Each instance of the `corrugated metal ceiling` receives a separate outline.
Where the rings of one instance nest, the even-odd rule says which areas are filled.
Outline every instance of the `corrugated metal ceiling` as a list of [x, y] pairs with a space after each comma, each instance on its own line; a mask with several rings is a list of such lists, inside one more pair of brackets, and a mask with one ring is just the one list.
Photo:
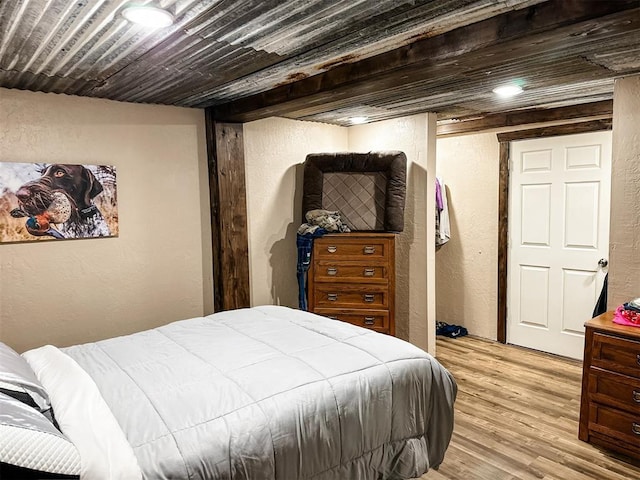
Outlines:
[[[174, 26], [155, 32], [129, 23], [122, 16], [122, 10], [133, 2], [122, 0], [0, 0], [0, 87], [98, 97], [122, 101], [200, 107], [226, 104], [392, 50], [517, 9], [530, 8], [543, 0], [451, 0], [431, 1], [409, 0], [297, 0], [275, 1], [243, 0], [166, 0], [135, 2], [165, 7], [177, 18]], [[564, 104], [572, 95], [574, 104], [588, 99], [611, 98], [614, 76], [640, 70], [637, 11], [628, 13], [631, 24], [622, 35], [618, 28], [611, 37], [604, 30], [590, 32], [584, 42], [572, 42], [571, 58], [552, 50], [502, 64], [499, 57], [480, 66], [483, 72], [474, 72], [470, 64], [451, 62], [451, 73], [435, 78], [413, 79], [405, 84], [399, 76], [395, 84], [374, 89], [365, 95], [297, 108], [283, 114], [290, 117], [344, 124], [351, 115], [368, 115], [374, 120], [427, 111], [437, 111], [442, 118], [535, 105]], [[498, 104], [487, 92], [486, 70], [490, 66], [496, 78], [528, 75], [529, 90], [508, 106]]]

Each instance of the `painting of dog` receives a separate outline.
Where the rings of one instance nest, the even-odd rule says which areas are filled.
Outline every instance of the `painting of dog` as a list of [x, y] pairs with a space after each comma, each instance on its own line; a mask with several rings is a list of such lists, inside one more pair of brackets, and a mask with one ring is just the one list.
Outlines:
[[115, 166], [101, 165], [21, 163], [0, 162], [0, 243], [52, 239], [69, 239], [118, 236], [117, 189]]

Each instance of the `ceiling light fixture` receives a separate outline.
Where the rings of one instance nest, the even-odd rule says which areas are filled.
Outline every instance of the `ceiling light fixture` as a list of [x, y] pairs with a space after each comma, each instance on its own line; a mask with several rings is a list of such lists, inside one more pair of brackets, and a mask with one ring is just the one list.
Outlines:
[[359, 116], [355, 117], [351, 117], [349, 120], [352, 125], [360, 124], [364, 124], [365, 123], [369, 120], [368, 117], [362, 116]]
[[522, 87], [514, 84], [508, 84], [510, 85], [505, 85], [497, 87], [492, 90], [495, 94], [502, 98], [509, 98], [517, 95], [523, 92]]
[[173, 24], [175, 18], [167, 11], [160, 8], [149, 6], [131, 6], [126, 8], [122, 11], [122, 15], [129, 21], [146, 27], [155, 28], [164, 28]]

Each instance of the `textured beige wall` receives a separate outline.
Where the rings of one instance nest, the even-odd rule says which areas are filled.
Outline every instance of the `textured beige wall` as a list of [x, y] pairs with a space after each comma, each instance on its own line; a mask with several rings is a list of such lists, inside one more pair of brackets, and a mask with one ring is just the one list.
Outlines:
[[435, 228], [435, 218], [430, 212], [434, 212], [435, 204], [434, 182], [435, 176], [436, 118], [434, 114], [425, 114], [358, 126], [349, 127], [349, 150], [363, 152], [373, 150], [402, 150], [407, 156], [407, 192], [405, 210], [405, 229], [396, 239], [396, 335], [430, 352], [435, 354], [435, 271], [434, 264], [435, 246], [434, 242]]
[[610, 244], [608, 302], [609, 309], [614, 309], [619, 305], [631, 299], [640, 297], [640, 131], [638, 127], [640, 123], [640, 75], [616, 80], [614, 90], [613, 119], [612, 170], [610, 236]]
[[348, 151], [347, 128], [318, 123], [297, 121], [280, 118], [271, 118], [244, 124], [245, 164], [246, 171], [251, 301], [252, 305], [275, 304], [294, 307], [298, 306], [298, 290], [296, 278], [297, 251], [296, 246], [296, 231], [302, 222], [302, 165], [308, 153]]
[[253, 305], [277, 303], [282, 305], [297, 306], [296, 260], [295, 233], [301, 222], [302, 165], [307, 153], [318, 152], [386, 150], [402, 150], [407, 154], [409, 161], [407, 203], [405, 218], [405, 232], [399, 236], [397, 244], [397, 292], [396, 307], [398, 335], [430, 351], [435, 351], [435, 269], [426, 267], [435, 263], [427, 259], [434, 254], [433, 243], [426, 241], [434, 236], [434, 220], [424, 212], [433, 210], [433, 188], [433, 173], [435, 169], [435, 134], [436, 120], [434, 115], [418, 115], [413, 117], [346, 128], [277, 118], [272, 118], [245, 124], [245, 153], [248, 202], [251, 299]]
[[465, 326], [470, 334], [496, 340], [497, 323], [497, 275], [499, 144], [494, 133], [481, 134], [437, 139], [437, 174], [442, 177], [446, 185], [451, 227], [451, 240], [436, 251], [436, 316], [438, 321]]
[[0, 339], [20, 351], [48, 343], [63, 346], [124, 334], [213, 311], [210, 230], [203, 110], [139, 105], [51, 94], [0, 89], [0, 161], [111, 164], [117, 166], [120, 236], [116, 238], [40, 242], [0, 245]]

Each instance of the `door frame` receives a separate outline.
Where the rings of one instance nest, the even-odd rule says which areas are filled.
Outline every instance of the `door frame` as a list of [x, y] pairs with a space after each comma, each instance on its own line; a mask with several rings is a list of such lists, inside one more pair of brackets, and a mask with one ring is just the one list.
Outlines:
[[497, 311], [497, 342], [506, 343], [507, 335], [507, 285], [508, 251], [508, 233], [509, 210], [508, 206], [510, 177], [510, 141], [576, 134], [608, 130], [612, 130], [612, 118], [554, 126], [523, 130], [496, 134], [499, 142], [499, 179], [498, 210], [498, 273], [497, 298], [498, 302]]

